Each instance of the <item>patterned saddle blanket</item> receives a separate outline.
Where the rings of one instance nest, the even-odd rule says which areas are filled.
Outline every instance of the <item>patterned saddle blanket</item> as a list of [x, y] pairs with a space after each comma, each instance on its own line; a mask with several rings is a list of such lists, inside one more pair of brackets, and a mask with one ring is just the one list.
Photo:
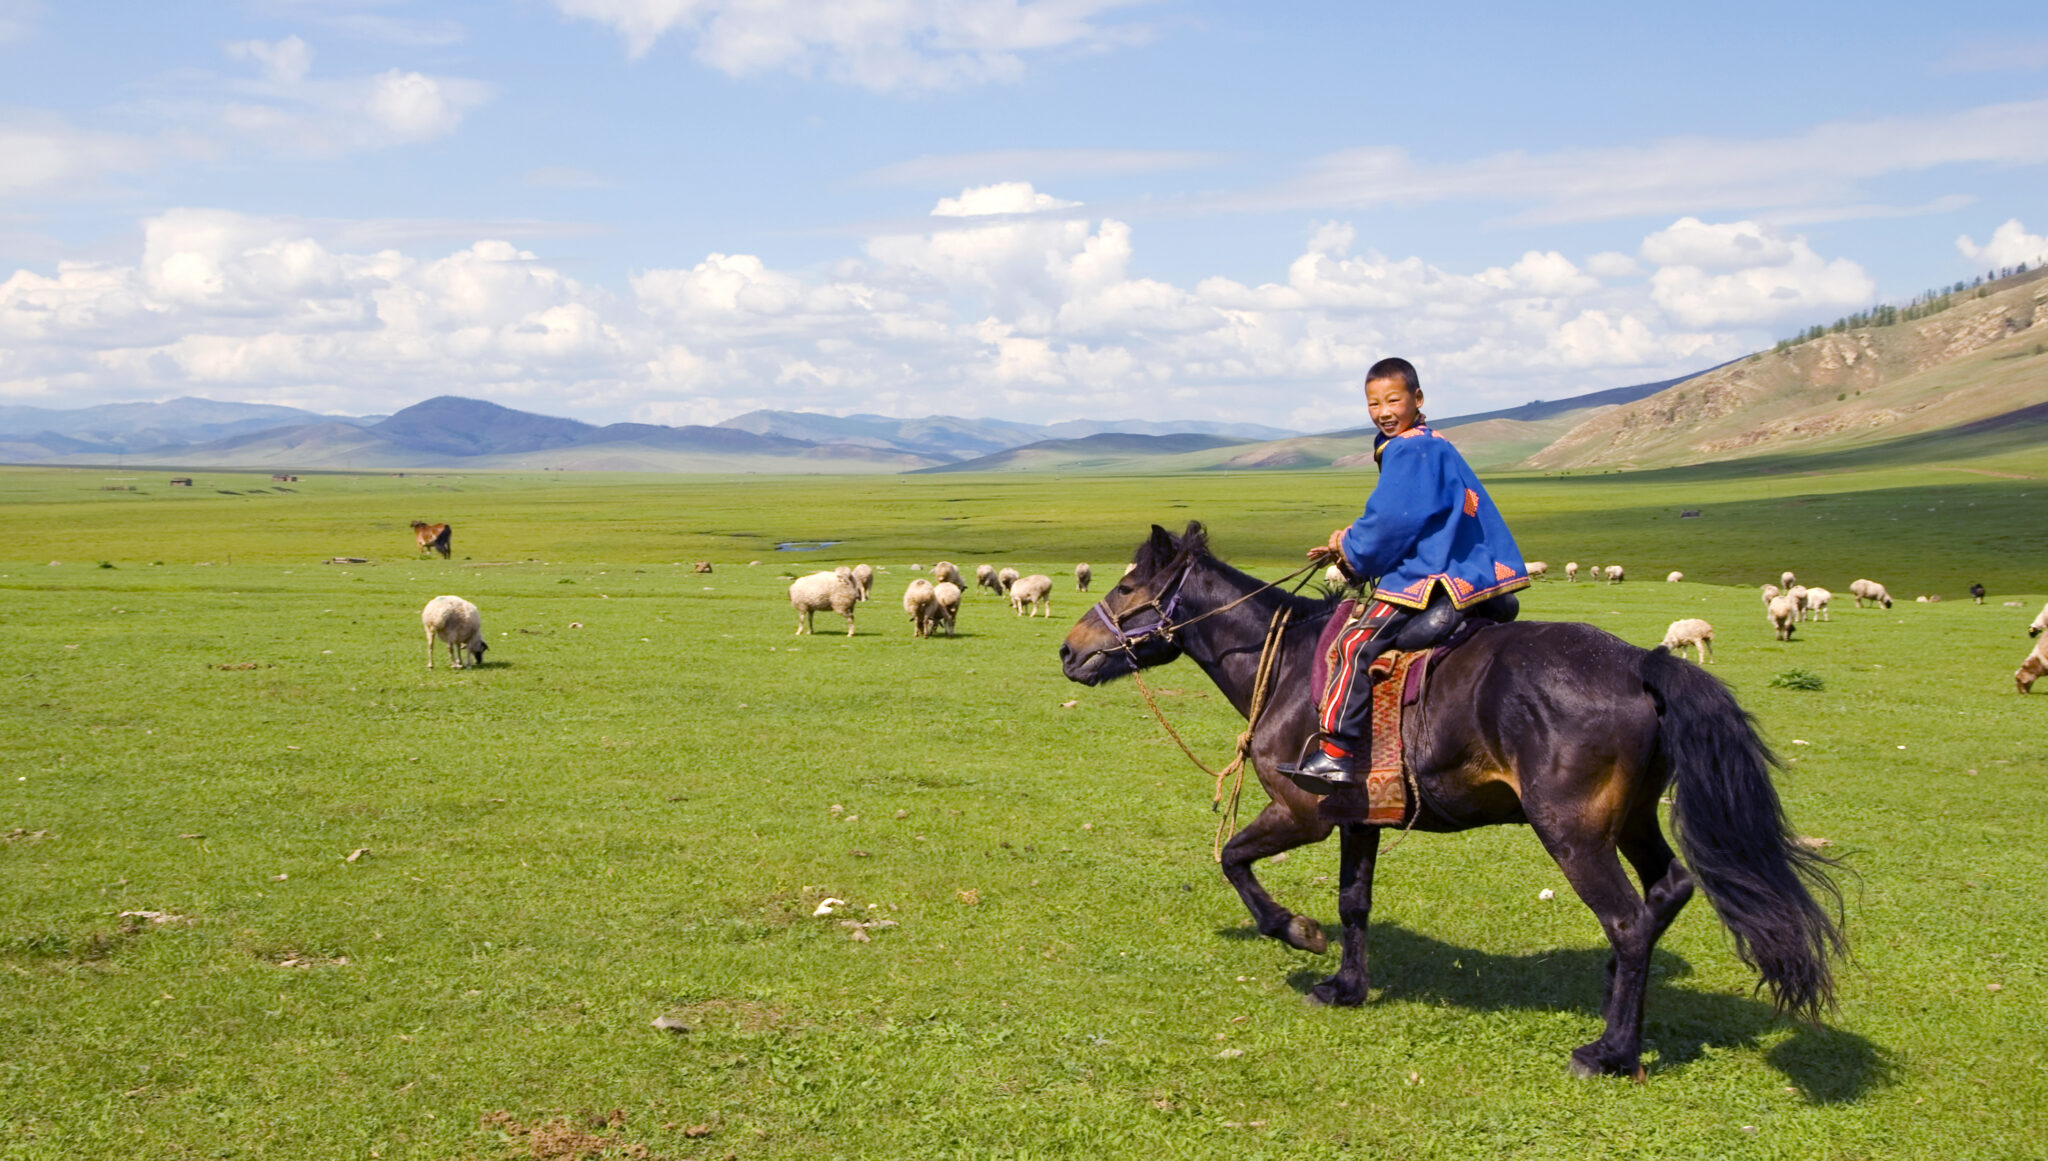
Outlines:
[[[1364, 822], [1377, 825], [1400, 825], [1408, 820], [1411, 800], [1405, 771], [1402, 733], [1403, 715], [1420, 700], [1431, 659], [1464, 635], [1454, 633], [1452, 642], [1411, 652], [1389, 652], [1373, 660], [1370, 671], [1373, 687], [1371, 754], [1366, 786], [1367, 808]], [[1346, 601], [1332, 616], [1319, 639], [1312, 677], [1320, 698], [1326, 692], [1340, 634], [1355, 610], [1356, 601]]]

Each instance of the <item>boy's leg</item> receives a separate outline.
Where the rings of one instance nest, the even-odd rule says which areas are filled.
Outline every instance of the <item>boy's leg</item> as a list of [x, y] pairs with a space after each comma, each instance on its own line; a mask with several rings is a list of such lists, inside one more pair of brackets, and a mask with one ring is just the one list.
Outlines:
[[1281, 772], [1312, 793], [1328, 794], [1343, 786], [1362, 783], [1370, 757], [1371, 705], [1370, 663], [1386, 649], [1401, 626], [1414, 617], [1415, 611], [1377, 600], [1364, 617], [1341, 636], [1328, 688], [1324, 694], [1318, 735], [1311, 743], [1309, 754], [1298, 767], [1283, 767]]

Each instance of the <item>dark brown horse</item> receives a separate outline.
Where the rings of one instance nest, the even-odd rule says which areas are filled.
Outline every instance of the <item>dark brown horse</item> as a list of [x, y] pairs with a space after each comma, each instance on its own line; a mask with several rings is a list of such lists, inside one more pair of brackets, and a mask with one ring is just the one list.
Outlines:
[[450, 558], [452, 542], [452, 526], [444, 523], [429, 524], [423, 521], [414, 520], [410, 527], [415, 531], [418, 550], [423, 553], [431, 550], [436, 551], [445, 559]]
[[[1574, 1073], [1640, 1075], [1641, 1017], [1651, 951], [1698, 884], [1731, 934], [1737, 954], [1758, 972], [1780, 1010], [1815, 1018], [1834, 1001], [1829, 959], [1844, 950], [1836, 920], [1813, 891], [1841, 900], [1825, 872], [1830, 862], [1796, 843], [1769, 777], [1775, 760], [1726, 686], [1700, 668], [1660, 649], [1645, 651], [1587, 624], [1518, 622], [1486, 625], [1434, 662], [1426, 692], [1402, 731], [1419, 804], [1414, 829], [1440, 832], [1526, 822], [1600, 921], [1611, 944], [1602, 1037], [1570, 1054]], [[1315, 725], [1312, 654], [1336, 603], [1291, 596], [1213, 558], [1199, 523], [1177, 538], [1155, 525], [1128, 575], [1072, 628], [1061, 648], [1064, 672], [1073, 681], [1093, 685], [1186, 655], [1246, 714], [1267, 628], [1282, 605], [1293, 607], [1250, 752], [1271, 803], [1224, 846], [1221, 866], [1262, 933], [1315, 953], [1326, 949], [1320, 925], [1279, 905], [1251, 874], [1254, 861], [1327, 837], [1335, 825], [1319, 816], [1319, 800], [1275, 772], [1298, 755]], [[1333, 1005], [1360, 1005], [1368, 994], [1367, 928], [1380, 829], [1352, 823], [1342, 827], [1339, 908], [1344, 940], [1339, 970], [1311, 989], [1314, 1000]], [[1657, 805], [1668, 785], [1682, 864], [1661, 832]], [[1621, 859], [1634, 868], [1643, 891], [1631, 884]]]

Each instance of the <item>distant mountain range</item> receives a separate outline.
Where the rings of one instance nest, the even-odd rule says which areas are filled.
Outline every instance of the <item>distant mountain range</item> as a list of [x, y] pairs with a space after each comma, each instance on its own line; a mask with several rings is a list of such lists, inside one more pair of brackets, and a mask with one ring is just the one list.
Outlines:
[[[1048, 425], [942, 416], [907, 419], [763, 410], [710, 426], [596, 425], [445, 395], [386, 416], [334, 417], [283, 407], [185, 399], [69, 410], [0, 406], [0, 462], [202, 468], [560, 470], [786, 474], [932, 471], [1077, 472], [1269, 471], [1370, 466], [1374, 431], [1367, 427], [1308, 435], [1259, 425], [1133, 420], [1073, 421]], [[1896, 446], [1908, 460], [1936, 449], [1993, 451], [2048, 441], [2048, 280], [2037, 270], [1970, 289], [1942, 309], [1905, 322], [1833, 332], [1684, 377], [1433, 421], [1480, 470], [1613, 470], [1762, 457], [1868, 455], [1869, 449]]]

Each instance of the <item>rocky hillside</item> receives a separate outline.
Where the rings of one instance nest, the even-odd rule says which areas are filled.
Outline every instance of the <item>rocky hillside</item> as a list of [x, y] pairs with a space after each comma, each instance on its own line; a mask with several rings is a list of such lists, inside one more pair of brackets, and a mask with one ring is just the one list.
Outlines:
[[1805, 454], [1866, 445], [1936, 430], [1989, 422], [2048, 400], [2048, 280], [2037, 272], [1991, 284], [1938, 313], [1909, 323], [1844, 331], [1749, 357], [1638, 401], [1588, 418], [1524, 462], [1529, 468], [1560, 469], [1656, 467], [1774, 454]]

